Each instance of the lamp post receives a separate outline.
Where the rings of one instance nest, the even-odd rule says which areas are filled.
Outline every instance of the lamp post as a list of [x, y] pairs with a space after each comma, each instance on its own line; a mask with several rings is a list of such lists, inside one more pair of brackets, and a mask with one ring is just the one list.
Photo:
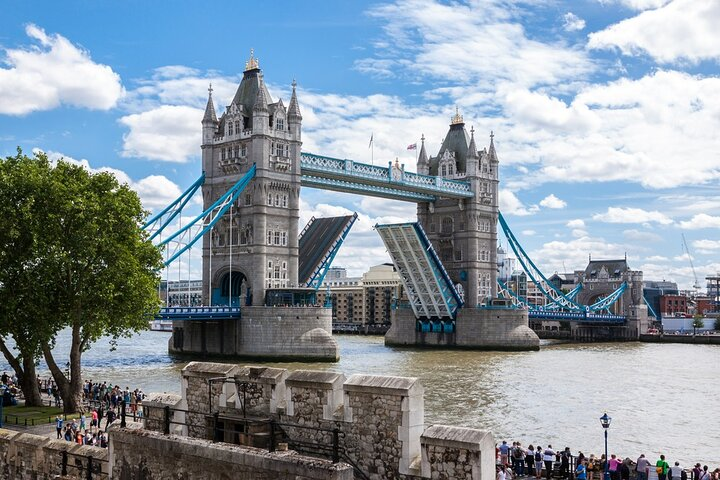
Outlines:
[[609, 480], [610, 476], [609, 471], [608, 443], [608, 430], [611, 422], [611, 418], [605, 412], [604, 415], [600, 418], [601, 424], [604, 430], [605, 444], [605, 459], [604, 480]]

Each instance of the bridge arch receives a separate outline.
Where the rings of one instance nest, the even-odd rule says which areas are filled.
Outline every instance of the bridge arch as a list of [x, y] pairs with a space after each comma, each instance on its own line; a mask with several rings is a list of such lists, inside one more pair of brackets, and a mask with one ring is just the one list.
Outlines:
[[217, 272], [214, 276], [213, 305], [224, 305], [237, 306], [250, 305], [252, 301], [252, 293], [251, 284], [246, 274], [239, 269], [226, 267]]

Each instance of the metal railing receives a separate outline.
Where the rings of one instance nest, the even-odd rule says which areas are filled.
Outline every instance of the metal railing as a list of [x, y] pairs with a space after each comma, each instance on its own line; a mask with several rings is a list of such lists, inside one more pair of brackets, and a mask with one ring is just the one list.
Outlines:
[[[80, 478], [84, 478], [88, 480], [109, 478], [109, 474], [103, 470], [103, 464], [109, 464], [109, 460], [105, 459], [98, 459], [91, 456], [81, 456], [64, 451], [60, 453], [61, 459], [60, 463], [61, 475], [64, 477], [68, 475], [70, 470], [74, 470]], [[73, 457], [73, 462], [70, 461], [70, 457]]]

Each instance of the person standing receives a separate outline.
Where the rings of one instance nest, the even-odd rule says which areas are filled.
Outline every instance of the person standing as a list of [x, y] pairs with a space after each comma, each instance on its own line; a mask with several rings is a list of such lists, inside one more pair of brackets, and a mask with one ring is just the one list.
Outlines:
[[700, 475], [702, 472], [701, 464], [700, 463], [696, 463], [696, 464], [692, 471], [692, 480], [698, 480], [700, 479]]
[[560, 478], [567, 479], [569, 475], [569, 468], [571, 453], [569, 447], [565, 447], [565, 449], [561, 452], [560, 465]]
[[536, 479], [540, 480], [542, 475], [543, 463], [543, 456], [541, 447], [539, 444], [536, 446], [536, 450], [534, 456], [535, 463]]
[[620, 480], [619, 469], [621, 462], [615, 454], [611, 454], [611, 457], [608, 464], [608, 469], [610, 476], [611, 480]]
[[535, 476], [534, 459], [534, 453], [535, 453], [533, 445], [529, 445], [525, 455], [525, 461], [527, 469], [527, 476]]
[[620, 464], [619, 469], [620, 480], [629, 480], [630, 478], [630, 470], [629, 463], [630, 465], [630, 460], [631, 459], [627, 458]]
[[656, 471], [658, 476], [658, 480], [667, 480], [667, 474], [669, 469], [669, 465], [666, 461], [664, 455], [660, 455], [660, 459], [656, 463]]
[[583, 458], [582, 460], [578, 462], [577, 468], [575, 470], [575, 475], [577, 480], [586, 480], [587, 478], [587, 468], [585, 464], [585, 460]]
[[710, 480], [710, 475], [708, 471], [708, 466], [706, 465], [704, 465], [699, 477], [699, 480]]
[[61, 439], [62, 435], [63, 423], [64, 423], [63, 418], [59, 415], [57, 415], [55, 421], [56, 423], [57, 439]]
[[588, 476], [588, 480], [595, 480], [595, 475], [597, 468], [597, 460], [594, 455], [594, 454], [591, 453], [586, 467]]
[[500, 456], [500, 464], [504, 466], [508, 466], [508, 455], [510, 448], [507, 443], [507, 441], [503, 440], [502, 443], [499, 448]]
[[525, 454], [524, 450], [521, 446], [520, 442], [517, 442], [512, 454], [513, 456], [514, 472], [515, 476], [519, 476], [524, 475], [524, 462]]
[[551, 445], [548, 445], [543, 454], [543, 460], [545, 465], [546, 473], [546, 480], [550, 480], [552, 476], [553, 463], [556, 454]]
[[668, 478], [671, 479], [677, 480], [681, 480], [682, 474], [684, 469], [680, 466], [680, 462], [676, 461], [673, 466], [669, 468], [668, 474]]
[[641, 454], [636, 463], [637, 480], [648, 480], [648, 470], [650, 463], [645, 456], [645, 454]]

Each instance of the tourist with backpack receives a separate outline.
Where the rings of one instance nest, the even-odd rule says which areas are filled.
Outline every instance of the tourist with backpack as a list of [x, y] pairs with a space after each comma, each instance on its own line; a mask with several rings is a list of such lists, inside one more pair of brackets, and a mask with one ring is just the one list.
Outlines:
[[538, 444], [535, 452], [534, 457], [536, 476], [536, 480], [540, 480], [542, 474], [543, 464], [543, 456], [541, 446]]
[[658, 480], [667, 480], [667, 474], [669, 469], [669, 465], [666, 461], [664, 455], [660, 455], [659, 459], [656, 463], [656, 472], [658, 476]]

